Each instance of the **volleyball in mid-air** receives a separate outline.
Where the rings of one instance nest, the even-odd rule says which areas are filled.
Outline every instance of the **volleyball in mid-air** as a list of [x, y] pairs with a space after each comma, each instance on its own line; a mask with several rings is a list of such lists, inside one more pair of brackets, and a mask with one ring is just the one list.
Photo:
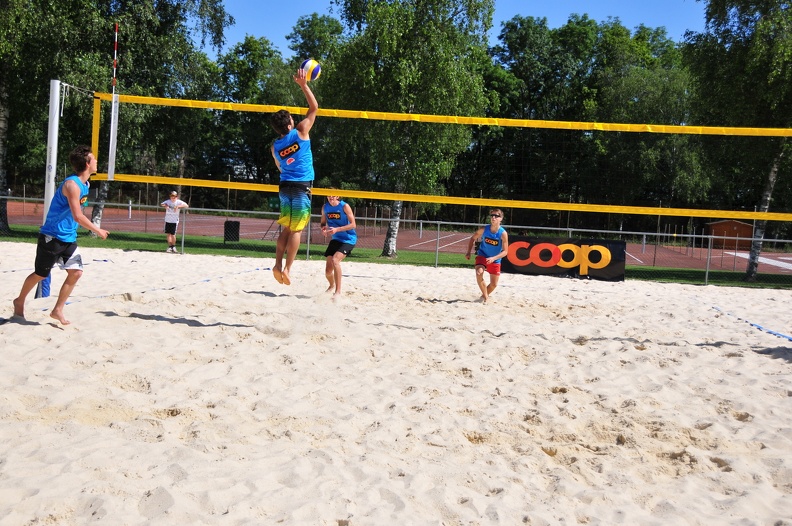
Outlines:
[[307, 59], [301, 64], [300, 68], [305, 72], [306, 80], [310, 81], [315, 80], [320, 76], [321, 72], [321, 66], [316, 60], [312, 59]]

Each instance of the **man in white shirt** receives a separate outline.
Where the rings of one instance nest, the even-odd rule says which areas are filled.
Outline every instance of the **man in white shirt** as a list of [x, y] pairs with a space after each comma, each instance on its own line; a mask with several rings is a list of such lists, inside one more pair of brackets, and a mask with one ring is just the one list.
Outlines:
[[188, 204], [178, 198], [178, 192], [172, 191], [169, 199], [161, 203], [161, 206], [165, 207], [165, 226], [164, 231], [167, 236], [168, 248], [165, 252], [172, 253], [177, 253], [176, 246], [176, 234], [180, 216], [180, 209], [185, 208], [189, 208]]

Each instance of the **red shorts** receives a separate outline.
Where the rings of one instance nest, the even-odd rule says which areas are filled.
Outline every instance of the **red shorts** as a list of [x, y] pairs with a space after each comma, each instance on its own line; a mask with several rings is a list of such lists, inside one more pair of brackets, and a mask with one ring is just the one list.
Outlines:
[[483, 266], [489, 274], [494, 275], [501, 275], [501, 263], [493, 263], [487, 264], [486, 257], [477, 255], [475, 259], [475, 266]]

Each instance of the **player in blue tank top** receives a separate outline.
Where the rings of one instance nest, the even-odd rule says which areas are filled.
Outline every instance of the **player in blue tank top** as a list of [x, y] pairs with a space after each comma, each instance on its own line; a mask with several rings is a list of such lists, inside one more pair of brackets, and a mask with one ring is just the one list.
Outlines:
[[271, 117], [271, 126], [279, 136], [272, 145], [271, 152], [276, 165], [280, 172], [279, 196], [280, 200], [280, 216], [278, 223], [283, 227], [276, 243], [275, 262], [273, 268], [273, 276], [280, 284], [291, 285], [290, 270], [300, 245], [301, 231], [310, 223], [311, 205], [311, 188], [314, 178], [313, 160], [309, 133], [315, 121], [318, 105], [317, 101], [308, 85], [304, 70], [298, 69], [294, 79], [305, 95], [309, 107], [304, 118], [295, 125], [292, 115], [286, 110], [280, 110]]
[[315, 176], [310, 139], [301, 139], [298, 128], [291, 128], [287, 134], [275, 140], [273, 144], [274, 158], [281, 172], [280, 177], [280, 182], [299, 182], [311, 185]]
[[342, 280], [341, 261], [352, 252], [357, 240], [355, 218], [351, 208], [348, 204], [341, 200], [340, 196], [327, 196], [327, 200], [322, 209], [321, 223], [322, 231], [325, 236], [331, 235], [332, 237], [324, 254], [326, 258], [326, 265], [325, 274], [329, 284], [327, 292], [334, 291], [334, 299], [341, 295], [341, 284]]
[[82, 275], [82, 260], [76, 243], [78, 225], [93, 232], [102, 239], [106, 239], [109, 232], [94, 225], [84, 214], [82, 209], [87, 203], [89, 187], [88, 179], [97, 170], [97, 161], [89, 146], [79, 146], [71, 152], [69, 159], [75, 173], [65, 179], [55, 192], [49, 207], [45, 221], [40, 230], [33, 273], [27, 276], [22, 286], [19, 296], [13, 300], [14, 316], [24, 319], [24, 306], [26, 297], [39, 283], [50, 275], [50, 271], [56, 264], [67, 272], [55, 305], [49, 316], [66, 326], [70, 323], [64, 316], [63, 309], [75, 285]]
[[[490, 296], [497, 286], [501, 270], [501, 261], [508, 253], [508, 235], [506, 231], [501, 225], [503, 214], [501, 210], [496, 208], [489, 211], [490, 225], [479, 228], [470, 238], [465, 258], [469, 260], [475, 242], [480, 241], [479, 247], [476, 253], [475, 263], [476, 279], [482, 294], [481, 299], [484, 303], [488, 302]], [[484, 281], [484, 270], [490, 274], [490, 281], [488, 285]]]

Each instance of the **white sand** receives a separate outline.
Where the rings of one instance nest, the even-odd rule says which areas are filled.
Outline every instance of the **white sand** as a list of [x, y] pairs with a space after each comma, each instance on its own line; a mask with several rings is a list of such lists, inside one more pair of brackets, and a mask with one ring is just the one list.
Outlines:
[[[324, 262], [296, 261], [290, 287], [277, 284], [268, 270], [273, 260], [82, 249], [87, 267], [65, 312], [72, 325], [62, 328], [48, 316], [65, 273], [54, 269], [51, 298], [27, 300], [27, 323], [5, 322], [0, 328], [0, 524], [282, 524], [335, 525], [603, 524], [792, 525], [792, 342], [753, 327], [745, 320], [784, 334], [792, 333], [792, 292], [628, 282], [618, 283], [504, 275], [490, 305], [479, 304], [473, 269], [439, 269], [344, 262], [346, 296], [336, 304], [325, 293]], [[23, 279], [32, 269], [35, 245], [0, 243], [0, 286], [7, 320]]]

